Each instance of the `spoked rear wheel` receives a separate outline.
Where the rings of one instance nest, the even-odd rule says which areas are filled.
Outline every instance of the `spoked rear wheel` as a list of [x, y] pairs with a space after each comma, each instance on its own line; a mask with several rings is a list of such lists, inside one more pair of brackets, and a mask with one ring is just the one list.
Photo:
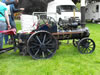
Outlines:
[[81, 54], [87, 54], [92, 53], [95, 49], [95, 44], [93, 40], [89, 38], [84, 38], [80, 40], [78, 44], [78, 49]]
[[56, 40], [49, 32], [45, 31], [39, 31], [31, 35], [29, 39], [28, 40], [28, 44], [27, 45], [29, 54], [33, 57], [31, 58], [38, 59], [46, 59], [52, 57], [56, 51], [57, 47], [57, 41]]

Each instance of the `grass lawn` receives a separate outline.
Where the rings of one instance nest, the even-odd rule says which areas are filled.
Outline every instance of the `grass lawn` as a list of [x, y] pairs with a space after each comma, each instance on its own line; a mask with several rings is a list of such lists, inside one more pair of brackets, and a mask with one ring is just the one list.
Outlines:
[[[98, 24], [87, 24], [87, 27], [89, 27], [91, 35], [90, 34], [90, 38], [91, 38], [95, 41], [96, 45], [96, 48], [94, 53], [85, 55], [83, 53], [83, 55], [78, 52], [77, 48], [76, 48], [71, 44], [67, 45], [63, 43], [62, 44], [60, 47], [60, 48], [52, 58], [45, 60], [34, 60], [29, 56], [21, 56], [16, 52], [11, 51], [0, 55], [0, 75], [100, 75], [100, 25]], [[18, 29], [22, 29], [20, 27], [20, 25], [19, 21], [16, 21]]]

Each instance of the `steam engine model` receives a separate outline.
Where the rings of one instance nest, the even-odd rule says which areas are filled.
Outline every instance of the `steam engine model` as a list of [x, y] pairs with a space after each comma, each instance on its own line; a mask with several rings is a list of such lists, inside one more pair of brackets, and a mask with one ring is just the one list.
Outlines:
[[[0, 54], [1, 54], [13, 49], [16, 50], [16, 48], [18, 48], [20, 52], [20, 54], [25, 55], [29, 54], [28, 55], [32, 56], [33, 59], [46, 59], [52, 57], [56, 52], [56, 51], [59, 47], [59, 40], [65, 40], [72, 39], [73, 41], [73, 45], [78, 48], [78, 51], [82, 54], [88, 54], [94, 52], [95, 48], [95, 42], [91, 39], [89, 37], [90, 34], [88, 29], [89, 28], [85, 27], [85, 4], [85, 0], [81, 0], [81, 21], [76, 17], [72, 17], [67, 21], [62, 21], [61, 23], [57, 23], [53, 18], [47, 15], [47, 13], [43, 12], [42, 13], [38, 12], [34, 12], [34, 14], [35, 15], [26, 17], [27, 21], [25, 19], [25, 17], [22, 21], [23, 24], [22, 28], [23, 29], [16, 34], [14, 33], [16, 33], [15, 29], [13, 29], [5, 31], [0, 31], [0, 33], [8, 34], [8, 35], [12, 36], [13, 44], [14, 46], [9, 48], [1, 49], [0, 50]], [[28, 24], [32, 22], [34, 21], [34, 23], [32, 24]], [[33, 21], [29, 21], [33, 19], [31, 18], [35, 18], [34, 19]], [[23, 26], [27, 26], [25, 27]]]

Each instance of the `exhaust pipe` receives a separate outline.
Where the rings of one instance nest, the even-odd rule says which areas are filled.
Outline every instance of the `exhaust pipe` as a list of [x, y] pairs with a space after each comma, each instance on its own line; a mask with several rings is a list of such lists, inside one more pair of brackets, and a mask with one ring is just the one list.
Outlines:
[[86, 4], [85, 6], [85, 0], [81, 0], [81, 24], [82, 28], [84, 28], [86, 24], [85, 15], [85, 8]]

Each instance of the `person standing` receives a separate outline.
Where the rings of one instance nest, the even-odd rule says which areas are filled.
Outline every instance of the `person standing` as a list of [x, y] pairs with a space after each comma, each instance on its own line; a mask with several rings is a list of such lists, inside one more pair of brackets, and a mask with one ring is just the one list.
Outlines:
[[[7, 10], [8, 16], [11, 15], [10, 10], [10, 5], [6, 4], [10, 1], [7, 0], [3, 0], [1, 1], [7, 5]], [[5, 34], [4, 36], [5, 42], [6, 45], [8, 42], [8, 35]], [[8, 28], [5, 29], [8, 30]]]
[[[16, 26], [14, 17], [14, 13], [24, 10], [24, 8], [16, 9], [14, 4], [9, 4], [11, 5], [8, 5], [9, 10], [8, 11], [9, 15], [9, 19], [11, 27], [11, 28], [15, 28], [16, 30]], [[11, 2], [14, 1], [12, 2], [16, 1], [14, 2], [18, 3], [18, 0], [3, 0], [1, 1], [6, 4], [7, 2]], [[7, 44], [8, 39], [8, 35], [5, 35], [5, 44]]]
[[[9, 13], [10, 11], [9, 15], [9, 19], [11, 26], [11, 28], [16, 28], [16, 26], [14, 17], [14, 13], [19, 12], [24, 10], [24, 8], [18, 8], [20, 9], [15, 8], [15, 5], [14, 4], [10, 4], [10, 9]], [[6, 3], [11, 1], [15, 1], [17, 3], [20, 1], [16, 0], [2, 0], [2, 2]]]
[[[5, 4], [0, 1], [0, 31], [6, 30], [7, 26], [9, 30], [11, 27], [9, 22], [9, 18], [7, 12], [7, 8]], [[3, 35], [4, 34], [0, 33], [0, 49], [4, 48], [3, 47]], [[6, 22], [7, 22], [7, 23], [6, 24]]]

